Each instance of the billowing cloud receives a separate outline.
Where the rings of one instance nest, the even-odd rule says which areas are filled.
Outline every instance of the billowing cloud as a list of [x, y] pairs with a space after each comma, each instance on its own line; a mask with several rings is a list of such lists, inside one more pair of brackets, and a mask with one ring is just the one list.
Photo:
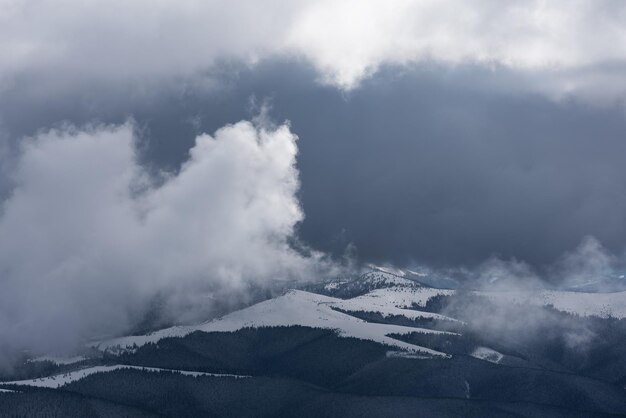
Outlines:
[[580, 92], [590, 96], [623, 94], [626, 88], [618, 75], [626, 60], [626, 49], [618, 47], [626, 42], [626, 4], [612, 0], [578, 0], [571, 2], [473, 0], [461, 3], [450, 0], [402, 0], [390, 2], [373, 0], [275, 1], [270, 4], [251, 1], [195, 0], [168, 2], [135, 1], [131, 3], [118, 0], [105, 3], [68, 1], [1, 0], [0, 5], [0, 54], [5, 58], [0, 65], [0, 75], [5, 81], [39, 72], [56, 80], [81, 78], [132, 79], [151, 77], [181, 77], [204, 71], [217, 62], [228, 60], [244, 61], [251, 64], [273, 56], [304, 57], [318, 69], [321, 79], [346, 89], [353, 88], [365, 77], [384, 65], [404, 65], [418, 62], [433, 61], [451, 65], [478, 63], [495, 69], [499, 66], [520, 71], [531, 87], [558, 96]]
[[288, 40], [290, 45], [311, 59], [333, 82], [345, 87], [351, 87], [365, 75], [374, 71], [382, 64], [401, 64], [431, 60], [455, 65], [469, 62], [503, 66], [532, 72], [545, 71], [550, 73], [582, 68], [608, 62], [624, 61], [626, 54], [610, 45], [626, 41], [626, 31], [620, 22], [626, 10], [615, 2], [576, 1], [575, 4], [539, 1], [525, 1], [503, 2], [484, 0], [465, 2], [432, 0], [387, 2], [346, 0], [318, 2], [299, 15], [290, 30]]
[[43, 351], [67, 348], [85, 339], [128, 330], [139, 321], [155, 298], [160, 297], [169, 309], [184, 311], [188, 319], [195, 310], [205, 311], [213, 303], [212, 298], [245, 291], [248, 285], [305, 278], [323, 264], [315, 252], [304, 257], [289, 245], [295, 226], [304, 217], [295, 194], [299, 186], [298, 173], [294, 166], [297, 151], [296, 140], [288, 125], [266, 128], [250, 122], [241, 122], [220, 128], [213, 136], [205, 134], [198, 136], [187, 160], [178, 173], [167, 176], [160, 185], [154, 185], [136, 161], [132, 123], [79, 129], [70, 127], [43, 133], [25, 143], [14, 175], [15, 189], [4, 203], [0, 220], [0, 341], [9, 346]]
[[277, 60], [249, 68], [238, 66], [221, 78], [217, 91], [188, 88], [182, 91], [166, 84], [149, 95], [137, 97], [132, 89], [112, 88], [107, 90], [77, 86], [72, 90], [38, 99], [27, 95], [30, 85], [24, 82], [0, 96], [0, 115], [11, 138], [28, 136], [63, 119], [80, 126], [95, 120], [121, 124], [131, 114], [139, 125], [140, 161], [150, 166], [174, 171], [186, 160], [198, 132], [212, 132], [231, 121], [249, 118], [250, 97], [272, 98], [272, 115], [279, 120], [290, 119], [299, 134], [297, 163], [302, 184], [300, 198], [306, 217], [299, 227], [299, 237], [317, 249], [340, 254], [353, 242], [361, 259], [368, 262], [446, 266], [477, 265], [494, 255], [504, 259], [516, 258], [540, 269], [576, 247], [587, 234], [595, 237], [618, 258], [626, 248], [626, 167], [624, 163], [626, 122], [621, 106], [593, 106], [575, 101], [555, 102], [541, 95], [510, 93], [493, 86], [513, 83], [513, 74], [502, 72], [495, 74], [472, 65], [449, 70], [437, 65], [417, 67], [410, 71], [394, 68], [383, 69], [346, 95], [331, 86], [318, 85], [316, 72], [309, 64]]
[[586, 236], [576, 248], [564, 254], [555, 262], [550, 271], [551, 275], [565, 287], [576, 290], [586, 290], [611, 291], [620, 290], [626, 285], [626, 281], [623, 273], [626, 260], [625, 254], [619, 256], [608, 251], [599, 240], [591, 236]]

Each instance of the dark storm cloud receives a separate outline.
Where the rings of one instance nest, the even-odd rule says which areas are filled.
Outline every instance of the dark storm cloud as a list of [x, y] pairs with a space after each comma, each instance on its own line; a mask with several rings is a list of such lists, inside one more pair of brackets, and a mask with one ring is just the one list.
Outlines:
[[[238, 60], [251, 64], [276, 57], [299, 57], [314, 65], [320, 80], [345, 90], [353, 89], [382, 66], [418, 63], [433, 61], [452, 66], [474, 63], [503, 66], [538, 76], [537, 89], [557, 96], [571, 92], [596, 95], [613, 80], [610, 74], [590, 68], [606, 62], [625, 62], [625, 48], [615, 47], [625, 39], [624, 20], [626, 9], [623, 2], [612, 0], [578, 0], [575, 5], [535, 0], [513, 1], [473, 0], [460, 3], [453, 0], [425, 1], [399, 0], [392, 2], [344, 0], [275, 0], [266, 5], [257, 1], [191, 0], [168, 2], [111, 0], [105, 4], [71, 0], [0, 0], [0, 83], [0, 87], [14, 78], [38, 72], [53, 77], [59, 85], [98, 80], [117, 82], [146, 78], [183, 77], [195, 74], [226, 58]], [[607, 90], [609, 97], [624, 97], [624, 87]]]
[[464, 66], [448, 69], [434, 65], [384, 69], [348, 93], [318, 83], [316, 71], [306, 64], [273, 60], [251, 68], [234, 64], [218, 66], [204, 77], [150, 86], [82, 86], [47, 96], [47, 101], [36, 100], [36, 82], [25, 80], [31, 88], [18, 85], [2, 94], [0, 109], [8, 135], [14, 139], [65, 119], [78, 124], [95, 119], [115, 123], [133, 115], [143, 137], [142, 160], [149, 165], [176, 171], [199, 132], [211, 132], [229, 122], [251, 117], [255, 106], [270, 98], [272, 117], [278, 121], [289, 119], [300, 140], [298, 162], [302, 184], [301, 201], [306, 218], [300, 226], [300, 237], [317, 248], [341, 254], [349, 243], [354, 243], [362, 260], [406, 263], [414, 261], [438, 265], [475, 264], [495, 254], [504, 258], [515, 257], [540, 267], [577, 246], [585, 236], [594, 236], [613, 252], [622, 252], [626, 238], [626, 140], [626, 125], [623, 108], [604, 103], [596, 106], [570, 100], [553, 101], [524, 87], [524, 78], [501, 68], [493, 70]]

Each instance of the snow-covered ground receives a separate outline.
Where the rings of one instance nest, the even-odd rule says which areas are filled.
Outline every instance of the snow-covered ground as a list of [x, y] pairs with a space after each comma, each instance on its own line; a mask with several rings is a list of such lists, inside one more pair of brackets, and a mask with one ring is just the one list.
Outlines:
[[[230, 332], [249, 327], [253, 328], [300, 325], [310, 327], [336, 330], [339, 336], [375, 341], [396, 348], [431, 356], [448, 357], [448, 355], [434, 350], [404, 342], [388, 337], [389, 334], [406, 334], [414, 332], [433, 333], [444, 333], [440, 331], [421, 328], [385, 324], [371, 323], [337, 311], [333, 307], [345, 306], [343, 300], [298, 290], [292, 290], [281, 296], [265, 301], [215, 320], [196, 326], [174, 327], [158, 331], [148, 335], [117, 338], [93, 344], [96, 349], [114, 351], [118, 348], [124, 349], [142, 345], [168, 337], [181, 337], [195, 331], [214, 332]], [[385, 313], [406, 314], [411, 318], [419, 317], [420, 313], [408, 312], [399, 309], [394, 310], [393, 305], [383, 308]], [[358, 300], [354, 306], [360, 309], [362, 303]], [[434, 314], [422, 313], [427, 318]]]
[[366, 283], [373, 286], [392, 286], [415, 287], [420, 286], [420, 284], [412, 280], [405, 278], [405, 274], [403, 271], [402, 274], [389, 272], [382, 270], [377, 270], [366, 273], [362, 275], [360, 280], [362, 283]]
[[400, 277], [405, 277], [406, 273], [402, 270], [394, 267], [386, 266], [385, 267], [379, 266], [373, 264], [369, 264], [368, 267], [373, 270], [376, 271]]
[[594, 316], [605, 317], [626, 318], [626, 292], [602, 293], [588, 293], [557, 291], [543, 291], [544, 303], [552, 305], [554, 308], [565, 312], [577, 314], [581, 316]]
[[111, 366], [96, 366], [52, 376], [34, 379], [22, 380], [18, 381], [0, 382], [0, 384], [7, 384], [51, 388], [58, 388], [70, 383], [80, 380], [90, 375], [97, 373], [104, 373], [122, 369], [132, 369], [155, 372], [174, 372], [184, 375], [196, 377], [201, 376], [227, 377], [242, 378], [249, 377], [245, 376], [228, 374], [220, 374], [199, 372], [179, 370], [174, 370], [148, 367], [144, 367], [125, 365], [113, 365]]
[[[454, 295], [455, 290], [430, 288], [388, 272], [378, 270], [362, 275], [364, 281], [378, 284], [383, 280], [385, 287], [375, 289], [366, 294], [349, 299], [342, 299], [299, 290], [292, 290], [281, 296], [229, 314], [225, 316], [199, 325], [170, 327], [147, 335], [123, 337], [93, 343], [92, 347], [104, 351], [115, 352], [128, 350], [169, 337], [182, 337], [196, 331], [213, 332], [231, 332], [246, 328], [291, 326], [295, 325], [335, 330], [339, 336], [369, 340], [384, 344], [393, 348], [421, 355], [448, 357], [444, 353], [391, 338], [389, 334], [405, 334], [414, 332], [433, 333], [442, 333], [442, 331], [413, 327], [367, 322], [349, 314], [356, 312], [380, 313], [383, 317], [402, 316], [411, 320], [422, 319], [457, 321], [439, 314], [421, 311], [415, 308], [424, 307], [433, 297]], [[528, 303], [536, 305], [551, 305], [560, 310], [580, 315], [614, 316], [620, 318], [626, 317], [626, 292], [614, 293], [585, 293], [543, 290], [535, 292], [473, 292], [502, 303]], [[494, 357], [478, 349], [476, 357], [486, 359]]]
[[[147, 335], [122, 337], [91, 343], [91, 347], [112, 353], [129, 351], [148, 343], [155, 343], [166, 337], [183, 337], [195, 331], [214, 332], [232, 332], [247, 328], [301, 326], [333, 330], [340, 336], [372, 341], [389, 346], [388, 356], [419, 359], [435, 357], [448, 359], [450, 355], [428, 348], [391, 338], [392, 334], [404, 335], [417, 332], [433, 334], [454, 334], [442, 331], [417, 327], [368, 322], [354, 316], [357, 312], [376, 313], [386, 318], [397, 316], [411, 320], [430, 319], [444, 321], [459, 321], [465, 318], [452, 318], [440, 314], [419, 310], [425, 307], [429, 301], [438, 296], [450, 296], [455, 294], [456, 290], [431, 288], [406, 278], [410, 274], [376, 267], [375, 271], [361, 275], [360, 281], [330, 282], [325, 287], [326, 291], [344, 295], [342, 285], [349, 289], [355, 282], [359, 291], [370, 291], [349, 299], [343, 299], [300, 290], [291, 290], [281, 296], [261, 302], [217, 319], [193, 326], [178, 326], [157, 331]], [[529, 304], [535, 306], [550, 306], [568, 313], [587, 316], [626, 318], [626, 292], [606, 293], [589, 293], [548, 290], [531, 291], [475, 291], [471, 293], [487, 297], [495, 302], [506, 304]], [[95, 366], [43, 378], [0, 383], [7, 384], [57, 388], [99, 372], [109, 372], [125, 368], [157, 372], [176, 372], [192, 376], [247, 377], [243, 376], [173, 370], [123, 365]], [[479, 346], [470, 355], [478, 359], [498, 364], [503, 360], [504, 354], [487, 347]], [[82, 356], [66, 357], [44, 356], [29, 361], [51, 361], [59, 365], [73, 364], [85, 360]], [[7, 388], [0, 392], [11, 392]]]
[[395, 286], [388, 288], [375, 290], [366, 294], [349, 300], [353, 303], [365, 306], [380, 308], [396, 307], [397, 308], [410, 308], [413, 306], [425, 307], [428, 301], [433, 298], [440, 295], [448, 296], [454, 294], [454, 290], [440, 289], [425, 287], [411, 287]]
[[626, 318], [626, 292], [602, 293], [589, 293], [565, 291], [545, 290], [533, 292], [529, 291], [475, 292], [478, 294], [489, 298], [497, 302], [536, 305], [551, 305], [556, 309], [565, 312], [582, 316], [596, 316], [604, 318], [611, 316], [617, 318]]
[[415, 281], [406, 278], [406, 273], [400, 270], [394, 271], [389, 271], [388, 270], [377, 267], [363, 274], [357, 279], [352, 278], [332, 281], [323, 287], [327, 290], [334, 290], [347, 285], [359, 285], [365, 287], [374, 288], [396, 286], [401, 286], [414, 287], [421, 286], [421, 284]]
[[476, 358], [498, 364], [502, 359], [504, 355], [490, 348], [486, 347], [478, 346], [470, 355]]
[[[360, 297], [328, 303], [329, 306], [349, 312], [365, 312], [380, 313], [383, 317], [398, 316], [402, 316], [412, 320], [417, 319], [431, 319], [457, 321], [457, 320], [446, 316], [434, 313], [409, 309], [405, 309], [397, 307], [392, 303], [380, 303], [379, 299], [374, 299], [376, 303], [372, 303], [372, 297], [365, 297], [369, 295], [365, 295]], [[390, 289], [381, 289], [377, 294], [385, 294], [389, 293]]]

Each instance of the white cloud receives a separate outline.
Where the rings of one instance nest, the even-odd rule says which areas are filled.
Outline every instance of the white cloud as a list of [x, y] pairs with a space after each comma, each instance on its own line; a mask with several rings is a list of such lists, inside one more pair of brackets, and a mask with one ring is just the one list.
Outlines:
[[608, 278], [614, 276], [616, 270], [616, 266], [619, 265], [621, 260], [615, 255], [611, 253], [595, 238], [591, 236], [586, 236], [574, 250], [566, 253], [556, 262], [552, 269], [552, 274], [561, 280], [564, 287], [571, 288], [583, 287], [589, 284], [594, 284], [601, 289], [611, 283], [602, 283]]
[[[430, 60], [451, 65], [474, 63], [490, 66], [496, 65], [526, 72], [534, 77], [541, 72], [546, 77], [559, 74], [568, 80], [573, 76], [564, 73], [572, 70], [626, 59], [626, 50], [615, 45], [626, 45], [626, 28], [622, 23], [626, 15], [626, 6], [617, 2], [579, 0], [574, 2], [524, 1], [507, 2], [483, 0], [461, 2], [449, 0], [403, 0], [390, 2], [378, 1], [363, 2], [356, 0], [334, 1], [317, 2], [298, 17], [289, 30], [288, 44], [311, 60], [334, 83], [344, 87], [352, 87], [365, 75], [374, 71], [382, 64], [404, 64]], [[574, 87], [571, 82], [562, 88]]]
[[15, 76], [39, 72], [55, 77], [119, 78], [188, 76], [208, 68], [220, 60], [233, 59], [251, 63], [274, 56], [300, 56], [312, 62], [325, 80], [343, 88], [354, 88], [361, 79], [385, 64], [405, 64], [427, 61], [456, 65], [469, 62], [518, 70], [540, 89], [556, 96], [579, 92], [593, 97], [596, 83], [602, 95], [623, 94], [626, 89], [622, 84], [607, 90], [606, 85], [615, 83], [615, 63], [626, 62], [626, 3], [612, 0], [578, 0], [562, 2], [540, 0], [514, 1], [477, 0], [462, 2], [447, 0], [406, 0], [386, 1], [330, 0], [314, 1], [280, 0], [269, 2], [212, 0], [208, 1], [194, 0], [155, 2], [144, 0], [130, 2], [115, 0], [104, 3], [69, 0], [0, 0], [0, 73], [6, 81]]
[[303, 215], [296, 196], [299, 184], [295, 163], [297, 138], [286, 124], [270, 130], [245, 121], [221, 128], [212, 136], [204, 134], [198, 137], [188, 160], [177, 175], [172, 175], [160, 186], [151, 185], [135, 159], [132, 125], [95, 127], [82, 130], [71, 128], [44, 133], [25, 143], [15, 176], [16, 188], [4, 204], [0, 221], [0, 341], [8, 345], [46, 351], [63, 348], [99, 334], [123, 332], [140, 320], [152, 297], [164, 296], [171, 309], [181, 308], [189, 317], [198, 306], [175, 306], [179, 304], [212, 303], [205, 295], [212, 291], [223, 297], [243, 291], [248, 283], [264, 284], [286, 279], [303, 279], [325, 265], [318, 254], [305, 257], [292, 250], [287, 242]]

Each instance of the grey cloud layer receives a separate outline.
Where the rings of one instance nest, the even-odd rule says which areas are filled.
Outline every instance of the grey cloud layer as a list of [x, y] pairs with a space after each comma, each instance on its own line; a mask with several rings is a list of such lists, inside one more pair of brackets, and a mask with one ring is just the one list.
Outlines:
[[1, 0], [0, 5], [0, 78], [5, 84], [28, 74], [40, 72], [50, 75], [56, 82], [101, 79], [125, 80], [186, 76], [200, 72], [222, 60], [242, 60], [250, 64], [273, 57], [303, 57], [316, 68], [320, 79], [348, 90], [383, 65], [401, 65], [431, 61], [453, 65], [475, 62], [488, 67], [499, 65], [524, 72], [536, 89], [557, 97], [572, 93], [587, 96], [623, 97], [626, 87], [608, 66], [623, 65], [626, 60], [626, 49], [615, 46], [626, 42], [626, 7], [623, 2], [611, 0], [580, 0], [569, 2], [475, 0], [461, 3], [450, 0], [402, 0], [390, 2], [345, 0], [303, 1], [274, 1], [269, 4], [252, 1], [190, 0], [171, 2], [134, 1], [84, 2], [73, 0], [51, 1]]
[[194, 87], [204, 83], [190, 78], [184, 87], [163, 86], [146, 96], [137, 95], [133, 89], [82, 88], [50, 97], [53, 106], [19, 94], [25, 90], [18, 87], [0, 99], [0, 114], [5, 116], [5, 127], [14, 139], [65, 118], [79, 125], [94, 118], [116, 123], [133, 114], [142, 130], [140, 159], [145, 166], [177, 170], [199, 131], [212, 131], [229, 122], [249, 117], [250, 97], [272, 98], [271, 114], [278, 120], [291, 119], [294, 132], [300, 136], [298, 162], [302, 183], [300, 197], [306, 217], [298, 229], [303, 239], [319, 248], [341, 254], [352, 241], [363, 260], [405, 264], [413, 260], [437, 265], [477, 264], [494, 255], [506, 258], [515, 257], [539, 268], [578, 246], [587, 235], [595, 236], [611, 252], [621, 255], [626, 243], [626, 169], [624, 165], [626, 122], [620, 106], [591, 107], [577, 102], [554, 102], [518, 88], [516, 74], [501, 70], [494, 73], [471, 65], [450, 70], [436, 66], [384, 69], [347, 95], [316, 83], [316, 71], [305, 64], [275, 60], [252, 68], [228, 66], [207, 77], [212, 80], [220, 77], [219, 87], [207, 90]]

